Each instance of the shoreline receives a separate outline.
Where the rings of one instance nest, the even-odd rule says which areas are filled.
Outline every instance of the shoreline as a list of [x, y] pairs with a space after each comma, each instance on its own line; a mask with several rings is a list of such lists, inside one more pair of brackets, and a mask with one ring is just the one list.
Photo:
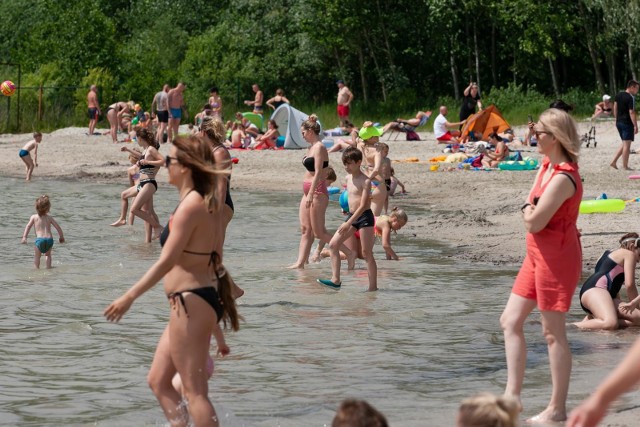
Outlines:
[[[412, 234], [422, 240], [435, 240], [451, 247], [453, 258], [498, 265], [520, 266], [525, 253], [525, 231], [521, 220], [520, 209], [535, 178], [535, 171], [430, 171], [428, 160], [442, 154], [443, 144], [437, 145], [431, 132], [420, 132], [421, 141], [397, 141], [387, 141], [387, 134], [381, 139], [390, 145], [390, 157], [397, 176], [405, 185], [409, 195], [390, 198], [389, 207], [398, 206], [407, 209], [409, 224], [399, 232]], [[64, 128], [45, 135], [39, 147], [39, 167], [35, 169], [32, 186], [39, 180], [48, 178], [126, 184], [126, 169], [129, 165], [126, 154], [118, 151], [123, 144], [112, 144], [108, 136], [86, 136], [86, 128]], [[302, 168], [300, 162], [305, 150], [251, 151], [232, 150], [230, 154], [240, 160], [233, 170], [231, 190], [301, 193]], [[584, 199], [593, 199], [604, 193], [610, 198], [632, 199], [640, 196], [640, 181], [626, 179], [632, 172], [611, 169], [609, 163], [619, 142], [613, 122], [597, 122], [599, 147], [581, 149], [580, 172], [584, 182]], [[628, 203], [624, 211], [618, 213], [579, 215], [578, 226], [582, 231], [583, 271], [589, 273], [604, 249], [615, 247], [620, 236], [629, 231], [636, 231], [633, 214], [640, 211], [640, 203]], [[0, 135], [0, 164], [3, 176], [13, 178], [24, 177], [24, 167], [16, 154], [31, 134]], [[330, 162], [338, 176], [337, 186], [345, 175], [340, 160], [340, 153], [331, 153]], [[542, 158], [533, 147], [521, 147], [522, 155], [538, 159]], [[580, 122], [579, 127], [580, 135], [588, 131], [590, 122]], [[632, 155], [630, 164], [640, 166], [640, 156]], [[166, 172], [160, 171], [157, 180], [166, 184]], [[515, 128], [516, 136], [524, 133], [524, 127]], [[402, 162], [417, 157], [421, 162]], [[159, 150], [166, 155], [166, 144]]]

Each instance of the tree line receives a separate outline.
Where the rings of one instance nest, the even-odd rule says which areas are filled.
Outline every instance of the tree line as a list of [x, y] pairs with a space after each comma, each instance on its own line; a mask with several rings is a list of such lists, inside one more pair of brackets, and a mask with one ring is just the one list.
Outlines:
[[[3, 0], [3, 24], [0, 28], [0, 56], [3, 62], [22, 64], [22, 85], [81, 86], [96, 84], [104, 89], [100, 96], [105, 103], [120, 100], [150, 100], [163, 84], [183, 81], [190, 87], [185, 96], [189, 105], [202, 105], [211, 86], [218, 86], [222, 95], [230, 101], [251, 96], [250, 84], [258, 82], [269, 97], [280, 86], [290, 99], [316, 104], [334, 102], [337, 78], [345, 80], [360, 103], [392, 108], [424, 105], [445, 96], [458, 99], [470, 80], [476, 81], [484, 92], [513, 85], [554, 97], [573, 89], [614, 94], [630, 78], [636, 78], [640, 61], [639, 0], [302, 0], [77, 0], [71, 3], [52, 0]], [[2, 79], [9, 78], [16, 72], [4, 66]], [[78, 93], [78, 103], [85, 95]]]

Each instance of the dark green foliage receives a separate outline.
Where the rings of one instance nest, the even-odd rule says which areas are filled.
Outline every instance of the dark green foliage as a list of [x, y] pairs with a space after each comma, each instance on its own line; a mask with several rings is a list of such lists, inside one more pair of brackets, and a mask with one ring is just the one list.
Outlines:
[[[355, 110], [364, 116], [390, 117], [424, 108], [435, 108], [444, 99], [454, 105], [470, 80], [478, 81], [486, 101], [495, 101], [500, 108], [513, 111], [520, 118], [526, 109], [538, 111], [559, 93], [568, 97], [585, 116], [604, 91], [614, 95], [635, 72], [640, 60], [640, 32], [636, 27], [640, 13], [637, 2], [594, 0], [367, 0], [77, 0], [71, 3], [54, 0], [3, 0], [3, 24], [0, 28], [0, 55], [2, 61], [22, 64], [23, 85], [83, 86], [71, 94], [78, 104], [77, 115], [83, 110], [85, 87], [94, 80], [99, 85], [102, 104], [132, 99], [148, 109], [154, 95], [165, 82], [173, 84], [183, 80], [187, 85], [186, 100], [192, 115], [206, 102], [210, 86], [218, 86], [225, 103], [225, 116], [243, 108], [242, 100], [252, 98], [251, 83], [259, 83], [268, 99], [281, 87], [295, 105], [309, 107], [334, 103], [336, 91], [335, 79], [344, 79], [356, 96]], [[26, 106], [33, 103], [33, 94], [24, 92]]]

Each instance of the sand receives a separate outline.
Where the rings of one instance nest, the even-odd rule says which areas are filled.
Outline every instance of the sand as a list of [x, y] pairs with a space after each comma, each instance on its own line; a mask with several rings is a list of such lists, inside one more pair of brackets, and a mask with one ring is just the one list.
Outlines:
[[[395, 133], [383, 136], [382, 141], [390, 144], [390, 154], [397, 177], [404, 183], [409, 195], [391, 198], [390, 205], [406, 208], [410, 223], [400, 232], [421, 239], [437, 240], [451, 245], [450, 255], [461, 260], [492, 264], [520, 265], [525, 253], [524, 230], [520, 210], [534, 181], [535, 171], [474, 171], [470, 170], [430, 171], [429, 159], [442, 154], [443, 145], [437, 145], [432, 132], [420, 132], [421, 141], [404, 141], [404, 134], [394, 141]], [[44, 135], [38, 150], [39, 167], [35, 169], [31, 186], [44, 179], [68, 179], [127, 184], [126, 168], [130, 165], [126, 154], [119, 150], [124, 144], [113, 144], [109, 135], [87, 136], [87, 128], [66, 128]], [[608, 165], [621, 143], [613, 121], [596, 123], [596, 147], [582, 148], [579, 164], [584, 183], [584, 199], [592, 199], [605, 193], [608, 198], [632, 199], [640, 196], [640, 180], [629, 180], [628, 176], [640, 172], [640, 155], [631, 155], [630, 166], [638, 171], [615, 170]], [[253, 151], [234, 151], [231, 155], [240, 159], [233, 171], [232, 190], [301, 193], [303, 150]], [[632, 202], [620, 213], [581, 215], [577, 224], [581, 230], [585, 273], [591, 270], [604, 249], [616, 247], [618, 240], [625, 232], [638, 231], [636, 216], [640, 213], [640, 203]], [[24, 167], [17, 153], [30, 138], [30, 134], [0, 135], [0, 168], [2, 176], [25, 177]], [[640, 414], [640, 409], [610, 415], [605, 425], [620, 426], [633, 424]], [[340, 160], [341, 153], [330, 154], [330, 161], [341, 181], [345, 173]], [[521, 147], [522, 155], [541, 159], [536, 147]], [[591, 123], [583, 122], [578, 125], [581, 136], [589, 130]], [[295, 257], [298, 236], [293, 236], [291, 258]], [[166, 172], [159, 172], [158, 181], [167, 182]], [[515, 128], [516, 136], [524, 136], [525, 128]], [[419, 163], [402, 162], [410, 158], [419, 158]], [[169, 151], [165, 144], [161, 149], [164, 155]], [[401, 247], [396, 250], [402, 256]]]

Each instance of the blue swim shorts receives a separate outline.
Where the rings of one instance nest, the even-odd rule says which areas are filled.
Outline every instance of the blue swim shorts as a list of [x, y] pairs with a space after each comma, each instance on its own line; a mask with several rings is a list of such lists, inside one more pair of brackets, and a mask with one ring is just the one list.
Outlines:
[[51, 250], [54, 244], [54, 242], [53, 238], [36, 238], [35, 243], [36, 248], [43, 254], [45, 254], [50, 250]]
[[634, 141], [634, 128], [632, 124], [620, 123], [616, 123], [616, 127], [618, 131], [622, 141]]
[[181, 119], [182, 113], [182, 109], [180, 108], [170, 108], [171, 116], [174, 119]]
[[22, 149], [19, 152], [19, 157], [24, 157], [29, 155], [30, 154], [29, 151]]

